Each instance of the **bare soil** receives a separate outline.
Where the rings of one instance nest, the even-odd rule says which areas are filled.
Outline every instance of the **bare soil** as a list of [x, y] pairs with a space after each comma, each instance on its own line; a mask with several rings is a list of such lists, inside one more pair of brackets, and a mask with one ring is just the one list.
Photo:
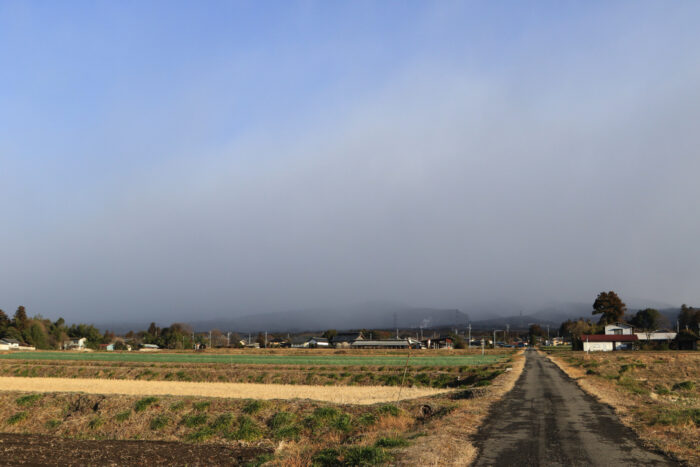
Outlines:
[[233, 448], [221, 445], [201, 445], [161, 441], [97, 440], [78, 440], [38, 435], [14, 434], [0, 434], [0, 456], [3, 465], [9, 466], [32, 465], [52, 465], [71, 466], [100, 465], [107, 466], [142, 465], [186, 465], [190, 466], [209, 465], [241, 465], [269, 452], [259, 447], [241, 447]]

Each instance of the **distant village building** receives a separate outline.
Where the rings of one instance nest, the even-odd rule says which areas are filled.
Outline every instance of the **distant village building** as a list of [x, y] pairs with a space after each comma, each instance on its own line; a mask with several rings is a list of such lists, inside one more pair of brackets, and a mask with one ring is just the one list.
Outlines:
[[635, 333], [639, 341], [671, 341], [675, 339], [677, 335], [677, 333], [670, 330], [664, 329], [647, 332], [637, 332]]
[[142, 344], [141, 349], [140, 347], [139, 351], [146, 352], [155, 351], [159, 351], [160, 349], [158, 345], [152, 344]]
[[422, 349], [421, 341], [410, 338], [408, 339], [399, 339], [377, 340], [357, 340], [352, 343], [352, 348], [363, 349], [408, 349], [409, 347], [413, 349]]
[[361, 332], [352, 332], [350, 333], [340, 333], [335, 336], [331, 339], [331, 345], [336, 348], [350, 348], [356, 341], [365, 340]]
[[86, 343], [87, 339], [83, 337], [81, 338], [72, 338], [63, 342], [63, 350], [86, 350]]
[[595, 335], [582, 335], [581, 339], [584, 351], [605, 351], [628, 350], [633, 349], [634, 343], [638, 340], [636, 335], [631, 333], [627, 334], [617, 334]]
[[448, 336], [440, 336], [442, 337], [423, 339], [422, 343], [426, 348], [431, 349], [453, 349], [453, 339]]
[[0, 350], [18, 350], [20, 346], [20, 342], [18, 340], [10, 338], [4, 338], [0, 339]]
[[327, 348], [331, 346], [328, 339], [324, 337], [312, 337], [306, 341], [302, 346], [309, 348]]

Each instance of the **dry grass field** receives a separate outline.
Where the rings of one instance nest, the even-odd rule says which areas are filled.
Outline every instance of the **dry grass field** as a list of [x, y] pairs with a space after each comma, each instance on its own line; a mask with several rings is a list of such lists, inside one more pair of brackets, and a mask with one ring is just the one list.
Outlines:
[[690, 465], [700, 465], [700, 383], [700, 352], [653, 352], [635, 351], [631, 352], [599, 352], [588, 354], [581, 352], [550, 352], [550, 358], [579, 383], [582, 388], [614, 408], [624, 423], [634, 429], [646, 444]]
[[0, 391], [27, 391], [43, 393], [50, 392], [62, 392], [96, 394], [113, 394], [150, 396], [159, 395], [194, 396], [244, 399], [251, 398], [264, 400], [277, 399], [306, 399], [344, 404], [353, 404], [364, 405], [430, 396], [446, 392], [446, 390], [410, 387], [405, 388], [385, 386], [331, 386], [232, 383], [149, 381], [115, 380], [72, 378], [6, 377], [0, 377]]

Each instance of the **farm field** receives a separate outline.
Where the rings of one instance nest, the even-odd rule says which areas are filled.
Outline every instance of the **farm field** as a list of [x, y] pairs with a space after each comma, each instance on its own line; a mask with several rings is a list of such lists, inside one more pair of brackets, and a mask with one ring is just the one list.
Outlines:
[[623, 422], [634, 430], [645, 443], [691, 465], [700, 465], [700, 366], [700, 353], [664, 351], [597, 352], [588, 354], [582, 352], [549, 352], [550, 358], [579, 383], [582, 388], [602, 401], [614, 407]]
[[[255, 465], [265, 462], [275, 465], [375, 465], [399, 462], [407, 448], [427, 452], [423, 444], [440, 432], [446, 441], [441, 423], [454, 419], [460, 430], [474, 430], [496, 397], [486, 397], [501, 378], [513, 376], [507, 371], [517, 358], [510, 351], [487, 355], [491, 363], [481, 362], [471, 365], [406, 365], [406, 354], [350, 355], [364, 362], [377, 358], [384, 362], [399, 361], [397, 365], [371, 365], [327, 364], [328, 359], [347, 358], [348, 354], [292, 355], [299, 357], [323, 358], [324, 364], [228, 363], [226, 354], [207, 355], [220, 359], [215, 362], [65, 360], [55, 358], [64, 352], [37, 352], [30, 355], [50, 355], [52, 359], [0, 359], [0, 430], [8, 436], [37, 435], [51, 439], [50, 446], [61, 446], [61, 439], [76, 445], [81, 442], [105, 443], [105, 449], [117, 449], [117, 442], [175, 442], [182, 452], [209, 445], [229, 450], [233, 464], [245, 459]], [[474, 355], [435, 354], [438, 361], [474, 361]], [[36, 439], [27, 439], [28, 445], [36, 444], [36, 456], [49, 455], [51, 450]], [[468, 447], [460, 434], [449, 442]], [[182, 358], [188, 354], [165, 353], [154, 356]], [[250, 356], [279, 358], [285, 356], [259, 353]], [[123, 355], [93, 353], [70, 356]], [[98, 445], [86, 445], [86, 449], [98, 449]], [[147, 445], [156, 452], [158, 445]], [[173, 464], [164, 459], [160, 465]]]
[[118, 379], [149, 381], [184, 381], [240, 383], [313, 385], [326, 386], [330, 385], [351, 386], [361, 385], [378, 386], [397, 386], [443, 388], [476, 384], [497, 376], [510, 358], [504, 357], [496, 363], [489, 365], [461, 366], [392, 366], [282, 365], [201, 364], [70, 361], [0, 360], [0, 376], [27, 377]]
[[[199, 353], [151, 352], [147, 353], [135, 352], [64, 352], [35, 351], [31, 352], [7, 352], [0, 354], [0, 359], [19, 360], [59, 360], [158, 363], [163, 362], [186, 363], [206, 363], [300, 365], [406, 365], [406, 354], [378, 354], [366, 353], [338, 354], [320, 353], [296, 354], [291, 352], [286, 354], [272, 353], [263, 354], [243, 353]], [[408, 363], [413, 366], [446, 366], [483, 365], [496, 362], [502, 358], [503, 354], [448, 354], [444, 353], [421, 355], [420, 351], [414, 351]]]

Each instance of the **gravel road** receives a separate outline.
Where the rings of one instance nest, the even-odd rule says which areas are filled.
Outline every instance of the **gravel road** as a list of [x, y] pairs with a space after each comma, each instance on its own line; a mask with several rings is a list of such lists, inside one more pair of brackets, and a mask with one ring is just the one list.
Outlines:
[[489, 415], [489, 420], [479, 433], [475, 440], [480, 453], [473, 466], [603, 466], [678, 465], [662, 455], [644, 449], [632, 431], [620, 423], [611, 408], [600, 403], [585, 393], [553, 363], [535, 351], [527, 351], [525, 368], [515, 387]]

